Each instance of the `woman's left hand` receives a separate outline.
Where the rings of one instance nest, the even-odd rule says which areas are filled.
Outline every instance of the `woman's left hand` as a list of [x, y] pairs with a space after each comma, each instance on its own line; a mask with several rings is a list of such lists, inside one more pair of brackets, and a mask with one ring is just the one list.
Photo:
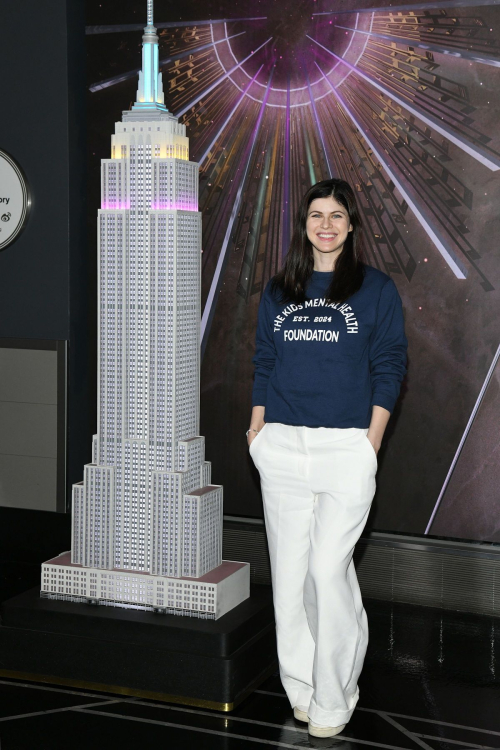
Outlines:
[[373, 441], [375, 440], [371, 437], [369, 432], [368, 431], [367, 436], [377, 456], [380, 449], [380, 443], [377, 441]]
[[367, 436], [373, 447], [376, 454], [377, 454], [381, 446], [382, 439], [390, 416], [390, 412], [381, 406], [373, 405], [372, 414], [370, 425], [368, 431]]

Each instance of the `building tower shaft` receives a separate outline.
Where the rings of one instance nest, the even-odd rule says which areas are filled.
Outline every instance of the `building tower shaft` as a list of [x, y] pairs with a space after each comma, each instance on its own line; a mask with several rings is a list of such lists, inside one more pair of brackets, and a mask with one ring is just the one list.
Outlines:
[[92, 462], [84, 467], [83, 481], [73, 485], [72, 550], [42, 564], [42, 597], [217, 619], [249, 596], [249, 564], [222, 561], [222, 487], [211, 484], [210, 463], [205, 460], [204, 438], [199, 435], [201, 251], [201, 217], [198, 211], [198, 164], [190, 161], [186, 129], [165, 107], [158, 63], [158, 39], [153, 22], [153, 1], [148, 0], [137, 98], [131, 110], [125, 111], [112, 136], [111, 158], [101, 160], [101, 208], [98, 213], [98, 422], [92, 445]]
[[[88, 523], [73, 546], [73, 561], [90, 566], [136, 570], [179, 576], [192, 569], [188, 561], [183, 562], [183, 542], [186, 529], [183, 496], [210, 483], [209, 467], [204, 460], [204, 439], [199, 436], [199, 336], [201, 264], [201, 224], [198, 209], [198, 164], [190, 162], [185, 128], [164, 107], [158, 63], [158, 41], [152, 15], [152, 2], [148, 2], [148, 23], [144, 31], [142, 60], [136, 103], [116, 125], [110, 159], [103, 159], [101, 179], [102, 200], [98, 220], [99, 291], [98, 380], [98, 428], [93, 447], [93, 464], [86, 467], [83, 485], [76, 485], [74, 495], [79, 517]], [[219, 565], [221, 556], [210, 559], [209, 565]]]

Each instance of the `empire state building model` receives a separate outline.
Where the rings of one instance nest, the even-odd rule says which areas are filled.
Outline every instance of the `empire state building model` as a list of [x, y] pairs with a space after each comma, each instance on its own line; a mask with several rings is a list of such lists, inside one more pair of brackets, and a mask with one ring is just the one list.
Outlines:
[[131, 110], [124, 112], [112, 138], [112, 159], [103, 159], [101, 173], [102, 206], [98, 216], [98, 430], [93, 439], [92, 462], [84, 467], [84, 481], [73, 486], [72, 550], [42, 564], [41, 597], [157, 611], [216, 619], [249, 597], [249, 564], [222, 560], [222, 487], [211, 484], [210, 462], [205, 461], [204, 438], [199, 436], [201, 216], [198, 210], [198, 164], [190, 161], [185, 127], [165, 108], [158, 58], [158, 39], [153, 22], [153, 1], [148, 0], [148, 18], [143, 37], [142, 62], [136, 101]]

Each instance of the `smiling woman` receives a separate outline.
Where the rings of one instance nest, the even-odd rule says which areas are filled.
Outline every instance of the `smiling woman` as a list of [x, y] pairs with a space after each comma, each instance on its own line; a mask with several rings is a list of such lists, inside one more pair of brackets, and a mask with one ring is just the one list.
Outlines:
[[406, 340], [401, 301], [394, 283], [386, 274], [362, 263], [361, 226], [353, 190], [344, 180], [332, 179], [315, 184], [302, 198], [285, 267], [268, 283], [259, 308], [251, 424], [247, 435], [252, 458], [260, 474], [271, 565], [281, 678], [296, 719], [307, 722], [310, 735], [328, 737], [340, 733], [351, 717], [359, 697], [357, 681], [362, 669], [368, 641], [368, 624], [352, 559], [354, 547], [364, 529], [376, 488], [377, 454], [406, 369]]

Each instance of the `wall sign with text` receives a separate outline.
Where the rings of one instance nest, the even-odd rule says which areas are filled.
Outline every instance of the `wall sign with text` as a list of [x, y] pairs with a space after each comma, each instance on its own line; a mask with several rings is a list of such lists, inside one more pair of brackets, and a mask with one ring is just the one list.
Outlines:
[[17, 238], [27, 221], [31, 204], [30, 194], [26, 179], [20, 167], [12, 157], [0, 149], [0, 250], [4, 249]]

